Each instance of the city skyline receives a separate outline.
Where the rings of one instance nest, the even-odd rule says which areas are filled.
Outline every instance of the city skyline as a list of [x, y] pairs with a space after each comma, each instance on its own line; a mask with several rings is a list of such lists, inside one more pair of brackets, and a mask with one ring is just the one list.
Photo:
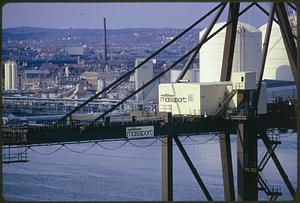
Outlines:
[[[3, 8], [2, 28], [21, 27], [31, 27], [54, 28], [66, 29], [69, 28], [83, 28], [98, 29], [103, 27], [103, 18], [106, 17], [108, 26], [108, 29], [139, 28], [185, 28], [198, 19], [210, 9], [214, 7], [218, 3], [203, 3], [198, 3], [7, 3]], [[253, 7], [241, 17], [241, 21], [259, 27], [267, 21], [267, 17], [257, 8]], [[227, 6], [219, 22], [227, 20]], [[197, 27], [206, 27], [211, 18], [208, 18]], [[245, 7], [248, 3], [241, 3], [241, 9]], [[262, 3], [263, 6], [267, 8], [267, 3]]]

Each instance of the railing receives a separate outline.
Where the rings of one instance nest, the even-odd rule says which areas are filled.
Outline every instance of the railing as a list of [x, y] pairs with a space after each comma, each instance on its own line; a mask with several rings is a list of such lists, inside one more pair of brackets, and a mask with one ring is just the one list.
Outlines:
[[236, 90], [232, 90], [229, 94], [225, 96], [224, 100], [222, 102], [219, 106], [218, 109], [214, 112], [213, 117], [215, 118], [224, 112], [225, 109], [225, 112], [229, 103], [237, 92]]
[[190, 115], [201, 115], [201, 111], [198, 109], [190, 109], [189, 112]]
[[25, 145], [23, 146], [14, 147], [9, 145], [10, 146], [3, 146], [2, 149], [2, 163], [6, 164], [10, 163], [21, 162], [26, 162], [28, 161], [27, 156], [27, 147]]
[[259, 189], [265, 192], [266, 195], [270, 196], [270, 199], [268, 200], [272, 201], [276, 200], [278, 197], [278, 196], [282, 195], [281, 188], [282, 187], [278, 186], [270, 185], [267, 180], [264, 180], [258, 172], [258, 184], [260, 187]]
[[233, 83], [232, 87], [233, 89], [234, 90], [245, 89], [244, 83], [242, 82], [238, 82], [240, 83]]

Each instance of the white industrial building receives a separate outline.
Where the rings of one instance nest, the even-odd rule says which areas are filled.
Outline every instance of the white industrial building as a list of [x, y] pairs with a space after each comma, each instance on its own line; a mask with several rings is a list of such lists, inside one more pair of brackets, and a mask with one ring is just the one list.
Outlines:
[[[199, 82], [199, 69], [189, 69], [186, 73], [182, 80], [187, 80], [192, 83], [193, 82]], [[176, 81], [176, 80], [180, 74], [182, 70], [180, 69], [172, 69], [170, 72], [170, 81], [171, 83]]]
[[[141, 87], [153, 78], [154, 76], [153, 68], [154, 64], [155, 61], [151, 60], [149, 60], [149, 61], [136, 70], [134, 75], [135, 83], [135, 90], [136, 90]], [[154, 82], [147, 87], [142, 90], [138, 93], [136, 95], [136, 101], [157, 101], [158, 97], [158, 86], [159, 82], [158, 80]], [[145, 59], [136, 59], [135, 63], [135, 67], [136, 66], [141, 63]]]
[[18, 89], [18, 82], [17, 69], [17, 65], [15, 61], [7, 61], [4, 65], [4, 89], [7, 90], [13, 90]]
[[[233, 62], [232, 72], [247, 71], [252, 71], [257, 72], [260, 64], [261, 52], [261, 46], [262, 34], [260, 30], [255, 27], [251, 25], [239, 22], [237, 26], [236, 40], [235, 44]], [[226, 29], [221, 30], [215, 37], [204, 44], [201, 48], [199, 52], [199, 67], [200, 69], [199, 74], [200, 82], [209, 82], [220, 81], [221, 68], [222, 64], [224, 45], [225, 41]], [[215, 31], [225, 24], [224, 22], [215, 25], [211, 32]], [[201, 37], [204, 33], [206, 28], [199, 33], [199, 40]]]
[[[294, 81], [293, 75], [292, 74], [290, 65], [286, 51], [279, 25], [275, 23], [273, 23], [270, 38], [265, 67], [263, 80], [264, 79], [279, 80]], [[293, 29], [293, 33], [296, 35], [297, 16], [290, 16], [290, 21]], [[267, 24], [263, 24], [259, 29], [262, 33], [263, 38], [264, 38], [267, 26]]]
[[229, 92], [229, 88], [231, 88], [230, 83], [226, 82], [220, 82], [216, 83], [212, 82], [205, 82], [201, 83], [179, 83], [159, 84], [159, 111], [166, 112], [171, 112], [175, 115], [212, 115], [217, 108], [219, 103], [223, 102], [223, 97], [225, 92]]
[[[225, 99], [226, 95], [230, 94], [234, 90], [252, 90], [252, 91], [256, 89], [256, 72], [239, 72], [232, 74], [231, 81], [221, 82], [211, 82], [189, 83], [179, 83], [159, 84], [159, 111], [164, 112], [171, 112], [175, 115], [191, 115], [212, 116]], [[260, 94], [258, 105], [258, 114], [265, 114], [267, 111], [267, 103], [266, 84], [263, 82]], [[229, 103], [228, 106], [233, 109], [237, 108], [238, 98], [236, 94]]]

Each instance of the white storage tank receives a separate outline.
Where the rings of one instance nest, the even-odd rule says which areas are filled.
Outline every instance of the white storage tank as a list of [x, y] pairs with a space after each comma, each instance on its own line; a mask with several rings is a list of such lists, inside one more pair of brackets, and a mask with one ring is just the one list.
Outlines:
[[[260, 64], [261, 54], [261, 43], [262, 35], [260, 30], [253, 26], [245, 23], [239, 22], [237, 28], [235, 47], [234, 54], [232, 72], [249, 71], [253, 71], [257, 72]], [[207, 82], [220, 81], [221, 68], [222, 64], [224, 45], [225, 42], [226, 28], [225, 28], [215, 36], [203, 45], [199, 52], [199, 63], [200, 69], [199, 74], [200, 82]], [[215, 25], [211, 32], [212, 33], [218, 29], [226, 23], [222, 22]], [[206, 28], [199, 33], [199, 40], [201, 37], [204, 33]]]
[[[290, 81], [294, 81], [294, 80], [288, 58], [285, 48], [279, 25], [275, 23], [273, 23], [267, 55], [263, 79], [281, 80]], [[293, 33], [296, 34], [296, 30], [297, 20], [296, 16], [290, 16], [290, 21], [293, 28]], [[264, 38], [266, 30], [267, 24], [263, 24], [259, 29], [262, 33], [263, 38]]]
[[[187, 80], [192, 83], [195, 82], [199, 82], [198, 77], [195, 75], [200, 73], [198, 73], [198, 69], [189, 69], [186, 73], [184, 77], [183, 76], [183, 80]], [[174, 69], [170, 71], [170, 81], [171, 83], [175, 82], [177, 78], [180, 74], [182, 70], [183, 69]]]

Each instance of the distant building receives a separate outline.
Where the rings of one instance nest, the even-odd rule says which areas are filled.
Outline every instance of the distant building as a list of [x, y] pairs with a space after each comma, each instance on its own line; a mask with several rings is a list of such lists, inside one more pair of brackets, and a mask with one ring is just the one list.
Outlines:
[[[156, 61], [150, 60], [138, 69], [136, 70], [134, 75], [135, 79], [135, 88], [136, 90], [143, 86], [145, 84], [150, 80], [153, 78], [154, 74], [153, 70], [154, 62]], [[158, 99], [158, 85], [159, 81], [156, 81], [147, 87], [143, 89], [143, 90], [136, 94], [136, 101], [157, 101]], [[141, 63], [144, 59], [136, 59], [135, 63], [135, 67], [136, 66]]]
[[5, 81], [4, 85], [4, 89], [7, 90], [13, 90], [18, 89], [18, 84], [17, 69], [17, 65], [15, 61], [7, 61], [4, 65], [4, 81]]
[[55, 79], [55, 81], [57, 85], [66, 86], [71, 86], [69, 85], [73, 86], [79, 83], [80, 83], [80, 77], [78, 76], [67, 76], [69, 77], [63, 76], [56, 76]]
[[106, 85], [108, 85], [118, 79], [121, 75], [119, 72], [99, 72], [99, 78], [97, 79], [104, 80], [105, 80]]
[[82, 79], [86, 81], [90, 87], [89, 89], [96, 90], [98, 89], [98, 83], [99, 77], [99, 73], [96, 72], [86, 71], [80, 75], [80, 79]]
[[65, 51], [70, 55], [75, 56], [82, 56], [84, 53], [84, 47], [82, 46], [68, 46], [70, 47], [65, 47]]
[[51, 73], [47, 70], [25, 70], [24, 73], [25, 78], [47, 78], [50, 74]]
[[106, 86], [106, 81], [104, 80], [97, 80], [97, 90], [98, 92], [105, 88]]
[[64, 69], [64, 75], [65, 77], [69, 77], [69, 70], [68, 66], [65, 66]]

